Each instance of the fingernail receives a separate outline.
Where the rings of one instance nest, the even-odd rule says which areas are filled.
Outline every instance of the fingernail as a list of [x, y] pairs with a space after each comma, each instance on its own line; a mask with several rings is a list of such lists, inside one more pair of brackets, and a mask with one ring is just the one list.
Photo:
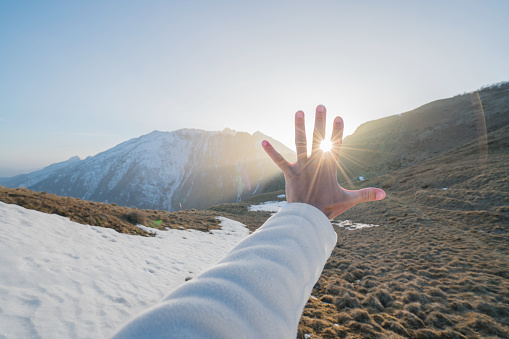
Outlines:
[[262, 142], [262, 146], [266, 147], [267, 146], [269, 145], [268, 141], [264, 140]]
[[342, 124], [343, 122], [342, 118], [340, 117], [336, 117], [334, 121], [335, 124]]
[[300, 111], [299, 110], [296, 114], [296, 117], [299, 118], [303, 118], [304, 116], [304, 112]]
[[318, 105], [317, 110], [317, 112], [321, 113], [325, 112], [325, 107], [322, 105]]
[[376, 194], [376, 200], [381, 200], [385, 198], [386, 197], [386, 193], [383, 191], [378, 191]]

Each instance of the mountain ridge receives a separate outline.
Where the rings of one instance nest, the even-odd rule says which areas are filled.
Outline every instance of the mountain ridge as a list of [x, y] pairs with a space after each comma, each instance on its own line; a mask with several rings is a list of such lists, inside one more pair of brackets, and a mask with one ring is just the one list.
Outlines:
[[365, 123], [358, 127], [354, 133], [344, 139], [341, 151], [341, 166], [344, 172], [340, 176], [347, 181], [356, 180], [357, 176], [372, 177], [385, 174], [398, 169], [409, 167], [480, 138], [486, 138], [487, 134], [509, 124], [509, 82], [504, 82], [499, 84], [470, 93], [431, 102], [404, 113], [394, 115]]
[[259, 132], [252, 134], [226, 129], [222, 131], [205, 131], [197, 129], [183, 129], [171, 132], [155, 131], [123, 142], [110, 149], [83, 160], [75, 157], [63, 162], [51, 165], [39, 171], [10, 178], [1, 179], [0, 184], [6, 187], [24, 187], [37, 191], [44, 191], [64, 196], [70, 196], [92, 201], [107, 202], [142, 208], [173, 210], [192, 208], [203, 208], [222, 202], [234, 202], [260, 191], [271, 177], [277, 174], [278, 170], [260, 146], [262, 139], [267, 139], [282, 149], [286, 156], [294, 157], [294, 153], [279, 142]]

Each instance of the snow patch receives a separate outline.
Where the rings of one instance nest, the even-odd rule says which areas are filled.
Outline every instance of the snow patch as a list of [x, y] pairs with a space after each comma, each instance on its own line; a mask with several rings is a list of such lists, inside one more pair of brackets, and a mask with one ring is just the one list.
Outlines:
[[[264, 211], [269, 212], [276, 213], [288, 203], [285, 201], [269, 201], [256, 205], [252, 205], [248, 207], [248, 211]], [[375, 227], [380, 225], [373, 224], [355, 223], [349, 220], [346, 220], [338, 222], [332, 224], [337, 226], [342, 227], [347, 230], [355, 230], [370, 227]]]
[[248, 207], [249, 212], [250, 211], [264, 211], [276, 213], [277, 212], [282, 208], [287, 205], [287, 201], [268, 201], [257, 205], [252, 205]]
[[380, 226], [375, 224], [354, 223], [351, 220], [346, 220], [342, 221], [334, 223], [332, 224], [341, 227], [342, 227], [347, 230], [355, 230], [364, 228], [375, 227]]
[[78, 224], [58, 215], [51, 215], [0, 202], [0, 304], [0, 337], [13, 338], [99, 338], [110, 337], [125, 323], [141, 312], [158, 302], [173, 289], [211, 266], [224, 257], [234, 246], [248, 235], [249, 231], [241, 223], [221, 217], [220, 229], [209, 233], [192, 230], [171, 230], [163, 231], [141, 227], [154, 233], [156, 237], [143, 237], [118, 233], [112, 229]]

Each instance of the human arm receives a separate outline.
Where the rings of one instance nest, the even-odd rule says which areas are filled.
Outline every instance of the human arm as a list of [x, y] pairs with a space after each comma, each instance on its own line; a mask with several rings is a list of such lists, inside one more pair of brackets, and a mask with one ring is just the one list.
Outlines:
[[116, 334], [116, 338], [295, 338], [300, 317], [313, 287], [320, 275], [324, 265], [336, 243], [336, 235], [330, 223], [321, 211], [309, 205], [296, 203], [288, 205], [270, 219], [260, 228], [236, 246], [225, 258], [208, 270], [180, 286], [156, 306], [135, 318]]

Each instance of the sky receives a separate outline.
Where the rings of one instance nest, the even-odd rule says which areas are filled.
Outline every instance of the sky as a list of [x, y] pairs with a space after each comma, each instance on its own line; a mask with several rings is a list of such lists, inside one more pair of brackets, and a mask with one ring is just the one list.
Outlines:
[[345, 120], [345, 135], [351, 134], [363, 122], [408, 111], [434, 100], [476, 90], [482, 86], [509, 80], [508, 1], [342, 1], [338, 0], [292, 1], [95, 1], [77, 2], [45, 1], [0, 1], [0, 176], [8, 176], [34, 170], [76, 155], [84, 158], [106, 150], [122, 142], [157, 130], [170, 131], [185, 128], [212, 130], [232, 129], [252, 133], [259, 130], [294, 149], [294, 113], [299, 109], [305, 111], [308, 131], [312, 129], [314, 110], [319, 103], [327, 106], [329, 123], [339, 114]]

